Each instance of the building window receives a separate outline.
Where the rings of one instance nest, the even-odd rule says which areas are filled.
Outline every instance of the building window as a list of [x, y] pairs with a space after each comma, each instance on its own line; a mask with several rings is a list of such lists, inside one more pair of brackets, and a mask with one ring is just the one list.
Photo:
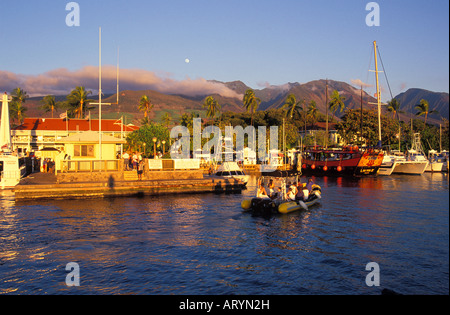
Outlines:
[[94, 157], [94, 145], [75, 145], [74, 148], [74, 157]]

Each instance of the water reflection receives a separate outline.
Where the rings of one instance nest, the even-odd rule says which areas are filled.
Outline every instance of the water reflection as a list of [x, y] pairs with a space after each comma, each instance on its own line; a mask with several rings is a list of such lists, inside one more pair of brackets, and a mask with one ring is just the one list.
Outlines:
[[[65, 265], [69, 262], [78, 262], [82, 269], [82, 285], [76, 292], [80, 294], [340, 294], [373, 294], [373, 290], [364, 285], [364, 268], [368, 261], [375, 261], [383, 265], [383, 284], [404, 293], [448, 292], [448, 174], [425, 174], [419, 177], [397, 176], [351, 180], [340, 178], [313, 178], [323, 189], [321, 204], [306, 211], [263, 218], [243, 213], [240, 207], [241, 200], [255, 196], [257, 179], [253, 177], [241, 195], [177, 195], [166, 197], [120, 198], [97, 199], [86, 201], [52, 201], [19, 203], [2, 196], [0, 203], [0, 293], [72, 293], [65, 285]], [[406, 285], [400, 280], [414, 278], [416, 283]]]

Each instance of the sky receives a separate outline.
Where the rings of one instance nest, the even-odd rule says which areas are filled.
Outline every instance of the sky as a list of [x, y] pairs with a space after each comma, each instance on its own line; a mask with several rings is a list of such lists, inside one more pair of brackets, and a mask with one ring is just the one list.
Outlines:
[[66, 10], [67, 0], [2, 0], [0, 7], [0, 90], [11, 92], [15, 87], [22, 86], [30, 95], [63, 94], [80, 85], [92, 90], [98, 89], [99, 42], [99, 27], [102, 34], [102, 84], [104, 92], [113, 92], [115, 88], [115, 69], [119, 59], [121, 89], [152, 89], [168, 93], [188, 92], [196, 94], [217, 92], [226, 96], [239, 97], [225, 87], [209, 80], [227, 82], [239, 80], [254, 89], [261, 89], [268, 86], [281, 86], [289, 82], [305, 83], [325, 78], [350, 83], [360, 80], [373, 86], [364, 89], [369, 93], [374, 94], [375, 75], [368, 70], [374, 70], [373, 41], [377, 42], [386, 74], [380, 74], [384, 100], [390, 99], [389, 86], [394, 96], [411, 88], [421, 88], [437, 92], [449, 92], [449, 0], [379, 0], [379, 26], [367, 26], [366, 17], [376, 12], [365, 7], [372, 1], [354, 0], [169, 0], [162, 1], [144, 0], [84, 0], [74, 1], [79, 7], [79, 26], [67, 26], [66, 17], [75, 13], [73, 9]]

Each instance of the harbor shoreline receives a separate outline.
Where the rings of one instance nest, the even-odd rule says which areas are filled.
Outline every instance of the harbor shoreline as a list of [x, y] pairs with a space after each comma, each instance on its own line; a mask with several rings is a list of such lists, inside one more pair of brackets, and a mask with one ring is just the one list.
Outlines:
[[[105, 173], [102, 180], [90, 180], [88, 174], [80, 174], [77, 179], [70, 182], [66, 181], [61, 182], [61, 177], [46, 173], [38, 173], [34, 174], [22, 181], [13, 190], [16, 200], [62, 199], [82, 199], [112, 197], [139, 196], [154, 196], [174, 194], [207, 193], [240, 193], [245, 186], [240, 181], [230, 178], [222, 178], [214, 176], [205, 176], [200, 173], [201, 177], [195, 172], [176, 172], [183, 178], [173, 179], [174, 171], [157, 172], [157, 179], [147, 176], [142, 180], [125, 180], [118, 174], [112, 174]], [[83, 182], [79, 179], [84, 177]]]

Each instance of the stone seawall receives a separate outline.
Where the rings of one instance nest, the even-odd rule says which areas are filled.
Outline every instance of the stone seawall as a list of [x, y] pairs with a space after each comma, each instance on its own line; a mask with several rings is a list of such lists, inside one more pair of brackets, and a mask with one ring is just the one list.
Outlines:
[[[124, 172], [99, 172], [91, 173], [87, 172], [85, 173], [81, 172], [77, 173], [59, 173], [56, 175], [57, 183], [66, 183], [89, 182], [106, 182], [112, 178], [116, 181], [121, 181], [138, 180], [138, 176], [136, 171], [126, 171]], [[142, 175], [142, 180], [173, 180], [177, 179], [182, 180], [199, 179], [203, 179], [203, 172], [200, 170], [174, 170], [172, 171], [147, 171]]]
[[[194, 171], [163, 171], [154, 173], [151, 177], [156, 179], [130, 180], [123, 180], [124, 175], [119, 173], [89, 174], [83, 174], [79, 173], [74, 176], [67, 176], [61, 177], [50, 174], [41, 173], [33, 174], [28, 178], [22, 180], [20, 184], [15, 187], [14, 191], [16, 200], [59, 199], [81, 199], [111, 197], [130, 196], [144, 196], [149, 195], [153, 196], [186, 193], [240, 193], [244, 187], [241, 182], [234, 179], [230, 179], [213, 177], [201, 177]], [[172, 178], [178, 175], [178, 178]]]

